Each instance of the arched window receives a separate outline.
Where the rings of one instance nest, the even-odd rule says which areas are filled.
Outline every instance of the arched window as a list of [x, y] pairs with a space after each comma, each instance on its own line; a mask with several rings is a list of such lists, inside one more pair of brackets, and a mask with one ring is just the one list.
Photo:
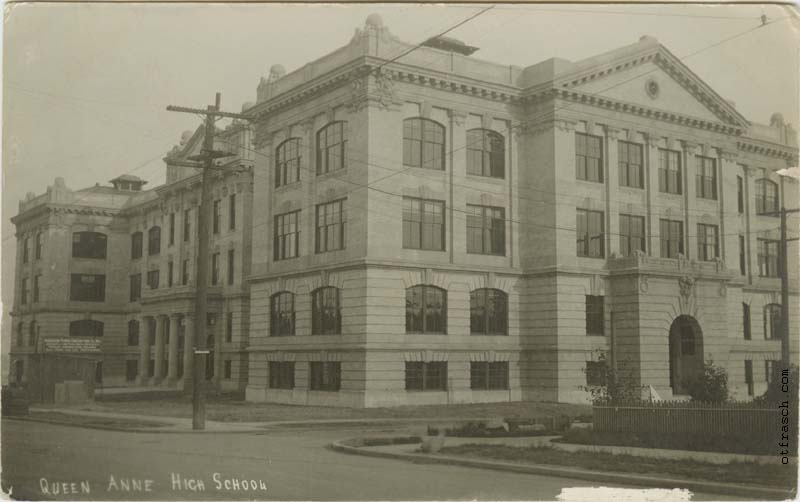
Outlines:
[[103, 337], [104, 323], [100, 321], [87, 319], [72, 321], [69, 326], [69, 335], [72, 337]]
[[280, 292], [271, 296], [270, 302], [271, 310], [270, 336], [291, 336], [295, 334], [295, 321], [294, 294], [287, 292]]
[[107, 241], [107, 235], [96, 232], [73, 232], [72, 256], [76, 258], [106, 259]]
[[764, 308], [764, 329], [765, 339], [772, 339], [776, 340], [782, 338], [782, 329], [781, 325], [782, 309], [780, 304], [771, 303], [773, 304], [767, 304]]
[[347, 123], [342, 121], [330, 122], [317, 133], [317, 151], [316, 174], [319, 175], [347, 167]]
[[478, 335], [507, 335], [508, 314], [507, 294], [501, 290], [484, 288], [475, 290], [470, 293], [470, 326], [471, 334]]
[[149, 255], [154, 255], [160, 253], [161, 235], [161, 228], [158, 226], [154, 226], [149, 229], [148, 234], [148, 251]]
[[143, 236], [142, 232], [136, 232], [131, 235], [131, 259], [136, 259], [141, 258], [143, 250]]
[[408, 288], [406, 292], [406, 332], [422, 334], [446, 334], [447, 306], [446, 301], [447, 291], [434, 286], [421, 285]]
[[138, 320], [130, 320], [128, 323], [128, 327], [127, 346], [139, 346], [139, 336], [140, 324]]
[[422, 118], [405, 119], [403, 125], [403, 164], [407, 166], [439, 170], [445, 170], [445, 142], [444, 127], [435, 121]]
[[500, 178], [504, 178], [505, 156], [505, 148], [504, 137], [498, 133], [487, 129], [473, 129], [467, 132], [467, 173], [473, 175]]
[[756, 194], [756, 214], [761, 214], [775, 212], [779, 211], [779, 206], [778, 185], [775, 183], [767, 179], [760, 179], [755, 182]]
[[322, 287], [312, 291], [312, 335], [341, 334], [341, 322], [340, 299], [339, 289], [335, 287]]
[[28, 345], [32, 347], [36, 346], [38, 331], [37, 325], [36, 321], [31, 321], [29, 325]]
[[295, 182], [300, 180], [300, 163], [301, 159], [300, 142], [300, 138], [289, 138], [281, 143], [276, 149], [275, 160], [275, 188]]
[[24, 360], [20, 359], [15, 361], [14, 365], [15, 371], [15, 384], [19, 384], [23, 383], [24, 377]]

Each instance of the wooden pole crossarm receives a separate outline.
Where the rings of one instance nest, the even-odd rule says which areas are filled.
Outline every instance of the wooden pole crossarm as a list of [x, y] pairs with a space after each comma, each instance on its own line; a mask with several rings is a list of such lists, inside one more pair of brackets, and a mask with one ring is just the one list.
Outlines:
[[200, 114], [217, 117], [223, 117], [239, 119], [251, 121], [256, 118], [252, 116], [239, 113], [229, 112], [214, 110], [199, 109], [172, 105], [168, 105], [166, 109], [169, 111]]

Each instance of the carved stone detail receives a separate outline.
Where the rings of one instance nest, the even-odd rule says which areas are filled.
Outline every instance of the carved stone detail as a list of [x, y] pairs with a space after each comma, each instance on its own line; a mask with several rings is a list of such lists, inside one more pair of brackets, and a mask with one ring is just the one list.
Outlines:
[[688, 300], [692, 295], [694, 290], [695, 284], [695, 280], [692, 276], [684, 275], [678, 279], [680, 294], [683, 299]]

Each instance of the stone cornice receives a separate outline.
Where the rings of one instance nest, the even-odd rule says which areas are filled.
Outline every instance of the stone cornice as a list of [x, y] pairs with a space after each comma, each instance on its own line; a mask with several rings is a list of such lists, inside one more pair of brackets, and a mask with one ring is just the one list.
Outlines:
[[742, 137], [737, 140], [737, 147], [739, 151], [758, 154], [765, 156], [783, 159], [789, 161], [795, 161], [798, 157], [798, 149], [788, 146], [769, 142], [752, 138]]
[[614, 111], [637, 115], [652, 120], [658, 120], [686, 127], [690, 127], [733, 136], [741, 136], [745, 130], [740, 127], [711, 121], [674, 112], [622, 101], [594, 94], [581, 92], [575, 90], [555, 89], [547, 92], [547, 96], [555, 93], [558, 98], [571, 102], [589, 105]]

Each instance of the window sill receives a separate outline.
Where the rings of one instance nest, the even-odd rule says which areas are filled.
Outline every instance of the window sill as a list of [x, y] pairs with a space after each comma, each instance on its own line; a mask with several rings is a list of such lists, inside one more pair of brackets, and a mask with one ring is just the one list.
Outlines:
[[323, 179], [331, 178], [332, 177], [336, 177], [340, 175], [346, 174], [348, 170], [346, 166], [342, 168], [326, 172], [315, 173], [315, 176], [318, 180]]
[[273, 259], [273, 263], [274, 261], [276, 263], [283, 262], [299, 258], [301, 256], [295, 256], [291, 257], [281, 258], [277, 259]]
[[322, 251], [315, 251], [315, 255], [322, 255], [339, 251], [342, 251], [346, 249], [346, 247], [340, 247], [342, 248], [330, 249]]
[[316, 389], [308, 388], [309, 392], [316, 392], [335, 393], [340, 392], [340, 389]]
[[444, 173], [447, 171], [446, 168], [438, 169], [436, 168], [426, 167], [414, 165], [403, 164], [403, 168], [418, 169], [428, 171]]
[[508, 333], [470, 333], [470, 336], [483, 336], [496, 337], [509, 336]]
[[505, 184], [505, 177], [497, 177], [488, 175], [484, 175], [467, 173], [466, 174], [467, 179], [472, 179], [484, 181], [489, 181], [494, 182], [497, 184]]
[[599, 333], [586, 333], [587, 338], [588, 337], [592, 337], [597, 338], [605, 337], [605, 334]]
[[660, 195], [673, 198], [682, 198], [683, 195], [682, 192], [676, 193], [672, 192], [668, 192], [660, 191], [660, 190], [656, 192]]
[[605, 185], [605, 181], [598, 181], [585, 179], [575, 178], [575, 181], [582, 183], [586, 183], [594, 185], [602, 186]]
[[277, 193], [284, 191], [288, 191], [302, 187], [302, 179], [293, 182], [276, 187], [274, 187], [274, 192]]
[[506, 387], [504, 388], [470, 388], [471, 391], [481, 392], [485, 392], [500, 391], [506, 392], [510, 390], [510, 388]]
[[446, 336], [447, 334], [448, 333], [440, 332], [408, 332], [407, 330], [406, 335], [422, 335], [429, 336], [427, 335], [438, 336]]
[[501, 253], [487, 253], [481, 252], [467, 251], [468, 256], [469, 255], [484, 256], [493, 256], [498, 257], [505, 258], [506, 256], [505, 252]]
[[581, 255], [577, 255], [577, 258], [593, 259], [600, 260], [604, 260], [605, 258], [605, 256], [595, 256]]
[[269, 334], [268, 337], [273, 338], [286, 338], [296, 336], [295, 334]]
[[417, 251], [436, 252], [440, 252], [442, 253], [448, 251], [445, 249], [429, 249], [417, 248], [403, 247], [402, 249], [406, 250]]
[[625, 185], [620, 184], [618, 188], [624, 190], [636, 191], [636, 193], [640, 193], [644, 192], [644, 187], [633, 186]]
[[447, 389], [405, 389], [407, 393], [408, 392], [414, 393], [435, 392], [447, 392]]

